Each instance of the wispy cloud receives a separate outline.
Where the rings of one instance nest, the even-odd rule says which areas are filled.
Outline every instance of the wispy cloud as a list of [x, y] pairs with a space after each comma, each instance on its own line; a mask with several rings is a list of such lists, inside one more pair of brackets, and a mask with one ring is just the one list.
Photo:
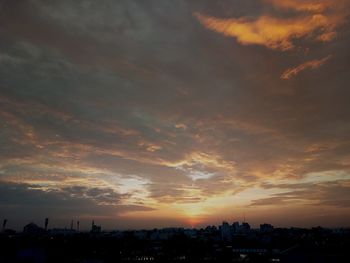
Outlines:
[[344, 207], [350, 207], [350, 199], [348, 194], [349, 188], [349, 181], [347, 180], [340, 181], [328, 182], [319, 182], [313, 183], [292, 185], [282, 186], [290, 189], [290, 191], [274, 194], [270, 197], [264, 198], [262, 199], [252, 200], [251, 206], [260, 206], [283, 205], [303, 204], [312, 205], [326, 205]]
[[281, 74], [281, 79], [285, 79], [286, 80], [291, 78], [299, 74], [299, 73], [308, 69], [317, 69], [323, 65], [329, 60], [332, 58], [332, 55], [328, 55], [327, 57], [321, 59], [308, 61], [301, 64], [295, 67], [290, 68], [284, 71], [282, 75]]

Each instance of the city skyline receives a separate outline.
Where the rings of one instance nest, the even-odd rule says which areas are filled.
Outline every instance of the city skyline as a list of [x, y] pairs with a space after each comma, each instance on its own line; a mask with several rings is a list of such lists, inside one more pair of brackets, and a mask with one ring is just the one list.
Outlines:
[[71, 221], [90, 222], [94, 220], [108, 229], [117, 227], [139, 229], [171, 226], [196, 227], [217, 224], [223, 221], [247, 221], [256, 226], [265, 222], [282, 227], [349, 227], [350, 217], [350, 59], [349, 0], [255, 0], [189, 1], [183, 0], [117, 1], [63, 0], [50, 2], [39, 0], [18, 1], [0, 0], [0, 220], [7, 218], [15, 229], [30, 222], [40, 223], [45, 217], [54, 219], [58, 226]]
[[7, 235], [16, 234], [20, 235], [27, 232], [29, 228], [33, 234], [41, 235], [50, 233], [51, 234], [55, 233], [59, 235], [64, 234], [76, 234], [80, 232], [85, 233], [89, 232], [92, 233], [99, 233], [124, 232], [134, 231], [138, 232], [149, 231], [190, 231], [192, 230], [201, 231], [210, 229], [212, 231], [218, 231], [223, 235], [227, 234], [231, 235], [240, 234], [248, 235], [258, 231], [265, 233], [268, 233], [274, 230], [279, 231], [288, 229], [292, 231], [303, 230], [313, 230], [317, 229], [323, 231], [333, 231], [334, 233], [341, 232], [348, 232], [350, 228], [348, 227], [338, 227], [330, 228], [318, 226], [306, 227], [294, 227], [296, 226], [285, 227], [275, 226], [267, 222], [260, 223], [256, 225], [251, 225], [247, 220], [239, 221], [225, 220], [219, 223], [199, 226], [195, 227], [195, 226], [190, 227], [186, 226], [168, 226], [157, 228], [158, 227], [134, 228], [120, 228], [117, 226], [113, 228], [103, 228], [103, 226], [94, 220], [90, 222], [83, 222], [83, 226], [79, 220], [71, 220], [64, 225], [58, 225], [53, 218], [52, 222], [49, 218], [45, 218], [42, 222], [30, 222], [15, 229], [11, 228], [11, 223], [9, 226], [9, 220], [7, 219], [2, 220], [2, 226], [1, 233]]

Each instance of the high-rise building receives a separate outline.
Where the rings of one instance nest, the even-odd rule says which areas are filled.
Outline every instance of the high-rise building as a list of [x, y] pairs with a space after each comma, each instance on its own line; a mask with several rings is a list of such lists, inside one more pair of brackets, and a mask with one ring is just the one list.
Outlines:
[[221, 236], [223, 240], [231, 240], [232, 238], [231, 232], [231, 228], [229, 224], [228, 223], [224, 221], [220, 227], [221, 232]]
[[251, 228], [249, 224], [250, 223], [245, 222], [244, 221], [240, 227], [241, 232], [243, 233], [247, 233], [249, 232]]
[[231, 226], [231, 230], [233, 234], [235, 234], [239, 233], [240, 226], [239, 222], [234, 222]]
[[5, 219], [3, 220], [2, 231], [5, 231], [7, 222], [7, 219]]
[[45, 218], [45, 231], [47, 231], [48, 227], [49, 219], [47, 218]]

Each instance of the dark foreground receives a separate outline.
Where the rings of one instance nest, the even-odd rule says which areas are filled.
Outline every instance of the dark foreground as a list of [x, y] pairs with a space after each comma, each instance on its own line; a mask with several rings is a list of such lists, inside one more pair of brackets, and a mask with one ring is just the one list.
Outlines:
[[252, 230], [248, 233], [233, 235], [224, 240], [219, 231], [205, 229], [186, 232], [185, 230], [169, 230], [164, 232], [160, 230], [94, 233], [85, 233], [70, 231], [58, 231], [54, 232], [18, 234], [11, 232], [0, 234], [0, 263], [32, 262], [34, 263], [55, 262], [100, 263], [117, 262], [299, 262], [350, 262], [350, 234], [349, 230], [335, 231], [317, 228], [312, 230], [294, 229], [275, 229], [267, 233]]

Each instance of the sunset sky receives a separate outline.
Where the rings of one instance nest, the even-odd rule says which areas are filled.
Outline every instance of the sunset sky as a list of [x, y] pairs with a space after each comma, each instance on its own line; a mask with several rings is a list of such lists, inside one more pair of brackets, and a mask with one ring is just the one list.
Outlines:
[[7, 218], [9, 228], [20, 229], [25, 223], [34, 222], [42, 226], [45, 217], [50, 217], [50, 227], [67, 227], [71, 220], [80, 220], [82, 228], [89, 228], [92, 218], [105, 229], [146, 228], [173, 226], [197, 227], [220, 223], [246, 220], [254, 226], [266, 222], [279, 226], [350, 226], [350, 0], [138, 0], [55, 0], [0, 0], [0, 220]]

